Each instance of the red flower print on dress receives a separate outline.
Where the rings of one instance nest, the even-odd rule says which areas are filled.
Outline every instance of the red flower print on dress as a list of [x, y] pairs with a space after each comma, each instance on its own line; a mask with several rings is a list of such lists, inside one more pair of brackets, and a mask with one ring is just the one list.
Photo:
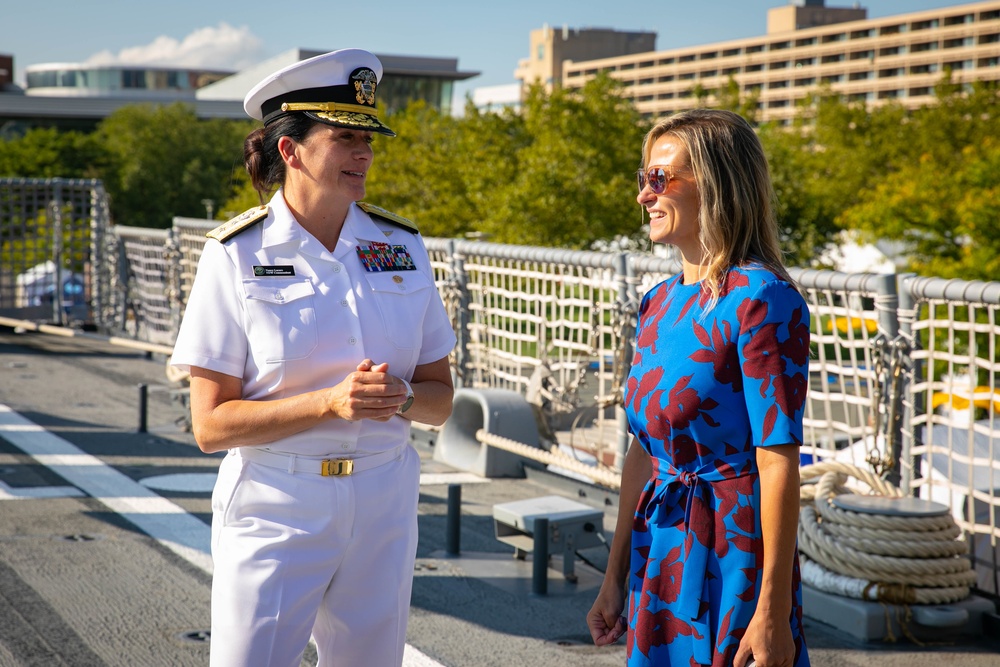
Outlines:
[[794, 364], [798, 366], [805, 366], [808, 362], [810, 352], [809, 348], [810, 334], [808, 323], [803, 320], [803, 307], [793, 310], [788, 326], [789, 337], [780, 346], [781, 354], [787, 358]]
[[[651, 294], [640, 313], [640, 320], [643, 324], [637, 339], [637, 348], [649, 348], [652, 354], [658, 354], [657, 345], [659, 338], [659, 323], [668, 311], [662, 306], [667, 297], [667, 290], [661, 287]], [[648, 312], [653, 313], [648, 321], [643, 322], [642, 316]]]
[[696, 389], [688, 386], [693, 376], [689, 375], [680, 378], [675, 386], [668, 393], [668, 403], [663, 409], [667, 422], [676, 430], [682, 430], [687, 429], [692, 421], [700, 416], [710, 425], [715, 426], [715, 422], [707, 411], [715, 408], [719, 404], [712, 398], [702, 400]]
[[797, 374], [790, 376], [783, 376], [779, 381], [774, 381], [774, 400], [783, 413], [788, 416], [794, 416], [804, 405], [807, 396], [808, 388], [807, 380], [803, 374]]
[[732, 386], [734, 392], [740, 392], [743, 388], [742, 376], [737, 349], [733, 342], [729, 322], [724, 322], [724, 330], [720, 330], [717, 324], [713, 325], [711, 335], [703, 327], [696, 323], [691, 324], [693, 332], [706, 349], [697, 350], [688, 357], [693, 361], [701, 363], [712, 363], [714, 370], [714, 377], [719, 383]]

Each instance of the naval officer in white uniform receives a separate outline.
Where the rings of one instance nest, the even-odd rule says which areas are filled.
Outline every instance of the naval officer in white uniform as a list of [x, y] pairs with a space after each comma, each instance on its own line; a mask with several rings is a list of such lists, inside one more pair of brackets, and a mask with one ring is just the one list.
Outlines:
[[457, 340], [435, 286], [427, 253], [417, 229], [407, 220], [362, 202], [376, 134], [395, 136], [377, 117], [375, 98], [382, 71], [380, 60], [365, 50], [345, 49], [302, 61], [266, 77], [245, 98], [246, 113], [265, 124], [245, 139], [245, 165], [262, 202], [274, 190], [267, 205], [247, 211], [209, 234], [173, 353], [172, 365], [190, 372], [193, 428], [198, 445], [206, 452], [227, 450], [213, 494], [211, 665], [297, 667], [311, 635], [316, 641], [320, 665], [371, 667], [401, 665], [417, 541], [419, 457], [407, 443], [411, 420], [440, 425], [450, 415], [453, 392], [448, 356]]

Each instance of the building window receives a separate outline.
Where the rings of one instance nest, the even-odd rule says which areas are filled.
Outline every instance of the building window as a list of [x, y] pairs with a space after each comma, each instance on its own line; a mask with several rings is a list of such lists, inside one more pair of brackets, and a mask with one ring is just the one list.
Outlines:
[[932, 41], [930, 42], [924, 42], [911, 45], [911, 52], [913, 53], [930, 51], [938, 49], [938, 41]]
[[768, 108], [782, 108], [790, 106], [789, 100], [785, 99], [778, 100], [772, 100], [767, 103]]
[[996, 43], [1000, 42], [1000, 33], [996, 33], [992, 34], [980, 35], [978, 42], [980, 45], [985, 44], [989, 44]]
[[964, 14], [966, 15], [961, 15], [946, 17], [944, 20], [944, 26], [949, 26], [956, 25], [973, 22], [974, 18], [972, 14]]
[[816, 37], [809, 37], [807, 38], [803, 38], [795, 40], [795, 46], [798, 47], [810, 46], [816, 44]]
[[639, 69], [646, 68], [650, 68], [654, 66], [654, 62], [652, 61], [643, 61], [638, 64]]
[[705, 60], [714, 59], [718, 56], [718, 52], [712, 51], [714, 52], [706, 52], [699, 55], [699, 60]]
[[835, 33], [833, 34], [823, 35], [821, 39], [821, 43], [830, 43], [835, 42], [842, 41], [846, 39], [846, 33]]
[[815, 85], [815, 77], [807, 77], [805, 78], [800, 78], [795, 80], [794, 84], [796, 87], [811, 86]]
[[700, 73], [700, 77], [704, 78], [717, 76], [719, 70], [705, 70]]
[[871, 37], [875, 34], [873, 29], [864, 29], [850, 32], [850, 39], [862, 39]]
[[666, 92], [668, 93], [660, 93], [657, 97], [657, 99], [661, 100], [668, 99], [673, 99], [674, 97], [674, 93], [670, 92]]
[[938, 72], [938, 67], [937, 63], [929, 63], [931, 64], [915, 65], [910, 67], [910, 75], [923, 74], [929, 74]]
[[852, 81], [865, 80], [873, 78], [873, 72], [869, 71], [862, 71], [860, 72], [853, 72], [849, 74], [849, 80]]
[[892, 77], [901, 76], [905, 74], [905, 68], [890, 68], [886, 69], [880, 70], [878, 74], [879, 78], [888, 78]]
[[653, 78], [646, 78], [638, 81], [638, 85], [647, 85], [652, 84], [655, 82]]
[[893, 46], [891, 47], [886, 47], [879, 49], [879, 56], [885, 57], [899, 55], [905, 53], [905, 46]]
[[790, 41], [784, 41], [780, 42], [772, 43], [769, 47], [771, 51], [786, 49], [790, 47]]
[[538, 61], [544, 60], [545, 48], [544, 44], [537, 45], [536, 57]]
[[722, 55], [723, 57], [727, 57], [736, 56], [740, 54], [741, 50], [740, 48], [732, 48], [723, 50]]
[[696, 58], [696, 54], [686, 54], [688, 55], [683, 55], [679, 58], [679, 62], [682, 63], [693, 62]]
[[757, 83], [747, 85], [744, 89], [746, 93], [750, 93], [757, 92], [762, 89], [762, 84]]
[[939, 21], [936, 19], [930, 19], [911, 23], [910, 27], [911, 31], [917, 31], [936, 28], [939, 26]]
[[763, 52], [764, 48], [764, 44], [756, 44], [758, 45], [753, 45], [746, 47], [745, 52], [748, 54]]
[[696, 74], [692, 72], [688, 72], [690, 73], [684, 73], [679, 76], [680, 81], [681, 80], [692, 80], [696, 78]]
[[932, 89], [929, 87], [917, 87], [909, 89], [909, 94], [911, 97], [924, 96], [930, 95], [932, 93]]
[[901, 97], [901, 91], [897, 90], [886, 90], [878, 92], [878, 99], [893, 99]]
[[978, 61], [978, 66], [981, 68], [993, 67], [997, 67], [1000, 62], [1000, 57], [989, 57], [987, 58], [983, 58]]
[[740, 69], [739, 67], [730, 67], [722, 69], [721, 74], [724, 76], [731, 76], [739, 73]]
[[868, 92], [862, 92], [860, 93], [853, 93], [848, 95], [848, 102], [866, 102], [872, 99], [872, 93]]
[[843, 81], [843, 75], [838, 74], [836, 75], [829, 75], [822, 77], [822, 82], [830, 84], [835, 83], [839, 83]]
[[1000, 19], [1000, 10], [991, 10], [980, 13], [980, 21], [984, 21]]
[[146, 79], [144, 70], [122, 70], [122, 87], [128, 89], [146, 89]]
[[584, 75], [587, 76], [596, 76], [598, 72], [599, 71], [595, 68], [590, 68], [592, 69], [587, 69], [584, 71]]
[[971, 36], [966, 38], [956, 38], [944, 40], [942, 48], [947, 49], [959, 48], [973, 45]]
[[790, 82], [786, 80], [782, 80], [780, 81], [773, 81], [769, 83], [768, 88], [771, 89], [776, 89], [787, 88]]
[[663, 76], [660, 76], [657, 80], [658, 83], [664, 83], [673, 81], [676, 78], [672, 75], [667, 75]]
[[831, 54], [822, 56], [821, 60], [821, 64], [825, 64], [834, 63], [840, 62], [844, 60], [844, 53], [838, 53], [836, 54]]
[[635, 67], [635, 63], [624, 63], [620, 65], [619, 69], [620, 71], [624, 71], [633, 70]]
[[904, 31], [904, 26], [899, 24], [892, 25], [882, 26], [879, 30], [879, 35], [882, 36], [898, 34]]
[[644, 96], [640, 96], [635, 100], [638, 102], [646, 102], [653, 101], [654, 98], [653, 95], [642, 95]]
[[657, 65], [665, 65], [674, 64], [675, 62], [675, 58], [673, 57], [668, 57], [659, 60]]
[[748, 65], [743, 69], [747, 73], [758, 72], [763, 70], [763, 64], [754, 64], [752, 65]]
[[816, 61], [816, 57], [810, 57], [806, 58], [800, 58], [795, 61], [795, 67], [798, 68], [815, 65]]
[[944, 67], [954, 70], [971, 69], [972, 67], [972, 60], [967, 60], [965, 61], [956, 61], [948, 62], [944, 63]]
[[874, 57], [874, 50], [864, 50], [862, 51], [857, 51], [853, 52], [849, 55], [850, 60], [855, 60], [870, 59]]
[[777, 62], [773, 62], [769, 64], [768, 69], [771, 70], [778, 70], [788, 68], [789, 64], [789, 61], [779, 61]]

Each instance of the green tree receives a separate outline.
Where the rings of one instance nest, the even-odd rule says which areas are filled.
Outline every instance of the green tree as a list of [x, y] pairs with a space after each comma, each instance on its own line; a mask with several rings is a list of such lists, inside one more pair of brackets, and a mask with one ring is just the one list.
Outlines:
[[0, 177], [39, 178], [96, 178], [107, 164], [109, 156], [94, 135], [75, 132], [62, 132], [48, 128], [37, 128], [28, 131], [21, 137], [0, 142]]
[[523, 104], [521, 114], [524, 136], [518, 138], [508, 159], [516, 167], [509, 180], [495, 184], [500, 197], [483, 215], [480, 229], [496, 241], [537, 245], [588, 248], [597, 240], [637, 232], [634, 172], [640, 162], [640, 146], [647, 127], [632, 103], [620, 94], [620, 85], [606, 76], [599, 76], [577, 91], [559, 89], [548, 95], [539, 85], [530, 89]]
[[242, 142], [253, 123], [222, 120], [199, 120], [189, 105], [179, 103], [167, 106], [134, 105], [120, 108], [100, 124], [96, 134], [112, 158], [102, 176], [111, 198], [113, 219], [120, 225], [166, 228], [174, 216], [204, 217], [206, 210], [203, 200], [213, 200], [218, 211], [220, 203], [230, 199], [237, 183], [233, 172], [242, 163]]

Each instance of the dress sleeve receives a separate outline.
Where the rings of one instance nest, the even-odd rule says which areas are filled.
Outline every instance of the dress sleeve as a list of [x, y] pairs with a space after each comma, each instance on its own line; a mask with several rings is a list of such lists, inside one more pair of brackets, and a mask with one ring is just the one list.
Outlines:
[[746, 402], [755, 446], [767, 446], [802, 443], [804, 407], [808, 392], [809, 336], [810, 315], [804, 299], [791, 285], [783, 281], [766, 282], [751, 298], [745, 299], [739, 306], [737, 312], [740, 329], [738, 348]]
[[241, 281], [238, 277], [235, 265], [222, 244], [214, 240], [208, 240], [204, 248], [171, 358], [171, 365], [186, 371], [193, 365], [240, 378], [244, 376], [247, 352], [247, 338], [244, 327], [244, 306], [241, 296]]

